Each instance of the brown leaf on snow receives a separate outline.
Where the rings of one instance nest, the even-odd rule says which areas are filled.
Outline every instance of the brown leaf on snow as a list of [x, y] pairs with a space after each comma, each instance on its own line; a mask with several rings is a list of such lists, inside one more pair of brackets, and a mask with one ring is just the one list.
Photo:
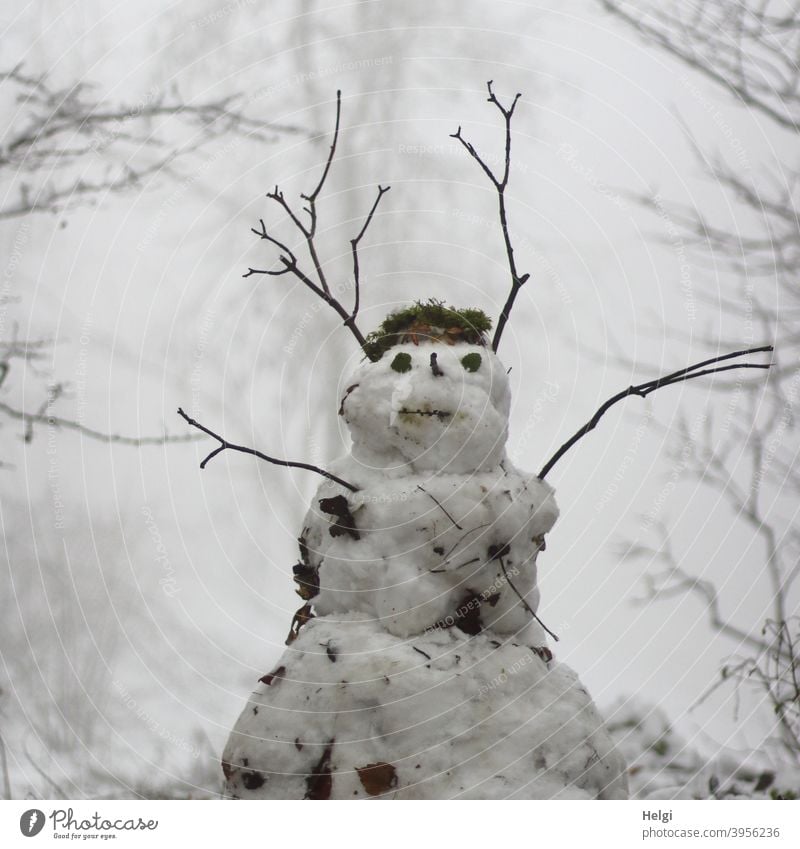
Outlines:
[[332, 537], [347, 535], [356, 540], [360, 540], [360, 534], [355, 525], [355, 521], [350, 511], [348, 502], [345, 496], [340, 495], [333, 497], [319, 500], [319, 505], [322, 512], [334, 517], [336, 521], [330, 526], [329, 531]]
[[371, 796], [377, 796], [388, 792], [396, 786], [398, 781], [395, 767], [391, 764], [380, 762], [356, 769], [360, 780], [366, 792]]
[[273, 682], [276, 678], [279, 679], [283, 677], [286, 671], [285, 666], [280, 666], [272, 672], [263, 676], [258, 680], [268, 686], [271, 686]]
[[302, 627], [309, 621], [314, 618], [311, 605], [307, 603], [295, 613], [290, 627], [290, 631], [285, 642], [288, 646], [296, 639]]
[[331, 756], [335, 739], [331, 739], [321, 755], [320, 759], [306, 779], [306, 792], [304, 798], [311, 800], [329, 800], [332, 792]]
[[539, 647], [530, 647], [532, 652], [542, 659], [545, 663], [549, 663], [553, 660], [553, 656], [552, 652], [549, 648], [545, 646]]

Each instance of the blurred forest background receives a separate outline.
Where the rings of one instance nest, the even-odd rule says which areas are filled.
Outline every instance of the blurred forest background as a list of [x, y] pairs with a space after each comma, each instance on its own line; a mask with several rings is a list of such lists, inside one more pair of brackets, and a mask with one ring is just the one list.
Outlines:
[[800, 337], [798, 190], [800, 111], [800, 9], [795, 2], [455, 2], [205, 0], [191, 3], [40, 2], [4, 11], [0, 55], [0, 241], [0, 517], [3, 539], [0, 579], [0, 792], [6, 797], [208, 797], [220, 792], [219, 751], [252, 686], [279, 655], [297, 601], [291, 578], [300, 523], [317, 479], [227, 452], [201, 473], [197, 462], [209, 449], [175, 415], [178, 406], [234, 441], [323, 466], [349, 446], [335, 409], [358, 351], [334, 314], [289, 277], [241, 277], [275, 258], [250, 232], [261, 217], [281, 230], [280, 209], [264, 197], [277, 183], [293, 200], [316, 184], [327, 153], [338, 88], [344, 93], [339, 153], [319, 202], [319, 248], [330, 280], [348, 284], [351, 244], [380, 184], [392, 184], [362, 245], [362, 329], [372, 329], [394, 307], [432, 296], [497, 315], [507, 293], [507, 272], [492, 187], [451, 134], [459, 125], [489, 161], [502, 154], [502, 127], [486, 98], [487, 79], [502, 98], [523, 92], [515, 117], [509, 212], [519, 269], [530, 272], [500, 350], [515, 391], [508, 453], [520, 467], [534, 471], [611, 393], [724, 351], [775, 343], [775, 369], [693, 381], [617, 408], [551, 474], [562, 513], [540, 561], [543, 618], [561, 637], [556, 656], [576, 668], [624, 746], [636, 794], [654, 797], [800, 794], [800, 691], [797, 672], [800, 470], [797, 464]]

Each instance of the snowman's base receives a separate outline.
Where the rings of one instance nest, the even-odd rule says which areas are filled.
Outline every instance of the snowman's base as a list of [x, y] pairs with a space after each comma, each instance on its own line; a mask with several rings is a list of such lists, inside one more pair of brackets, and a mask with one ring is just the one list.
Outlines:
[[350, 616], [328, 616], [309, 621], [272, 673], [265, 676], [238, 720], [223, 755], [227, 795], [236, 798], [282, 799], [379, 797], [404, 799], [495, 798], [544, 799], [567, 798], [628, 798], [625, 764], [606, 733], [594, 704], [572, 670], [554, 661], [546, 662], [547, 653], [517, 637], [501, 641], [489, 631], [471, 637], [456, 628], [434, 630], [406, 640], [392, 636], [377, 623]]

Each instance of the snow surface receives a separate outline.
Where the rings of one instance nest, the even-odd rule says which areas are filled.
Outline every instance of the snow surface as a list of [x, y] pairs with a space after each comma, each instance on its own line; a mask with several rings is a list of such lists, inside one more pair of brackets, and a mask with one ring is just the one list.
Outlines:
[[[365, 466], [406, 475], [410, 472], [467, 474], [496, 468], [505, 455], [510, 403], [510, 391], [506, 372], [498, 358], [487, 349], [479, 345], [409, 344], [394, 346], [376, 363], [366, 363], [356, 371], [348, 382], [348, 393], [343, 401], [342, 412], [353, 439], [352, 456]], [[412, 369], [402, 374], [394, 370], [392, 364], [399, 353], [411, 356]], [[481, 357], [480, 368], [469, 373], [460, 361], [471, 353]], [[436, 354], [441, 376], [436, 376], [430, 365], [431, 352]]]
[[[388, 479], [374, 470], [362, 471], [351, 458], [334, 466], [337, 474], [361, 487], [348, 500], [359, 538], [346, 534], [331, 536], [331, 518], [317, 506], [329, 488], [323, 485], [305, 519], [303, 533], [311, 564], [319, 570], [320, 592], [313, 604], [320, 615], [360, 612], [400, 637], [421, 632], [454, 613], [465, 597], [479, 595], [490, 601], [490, 612], [482, 614], [484, 625], [501, 634], [518, 633], [532, 621], [515, 593], [516, 589], [535, 611], [540, 598], [536, 583], [536, 556], [558, 513], [549, 485], [515, 471], [508, 461], [493, 471], [471, 475], [407, 476]], [[543, 634], [538, 632], [539, 645], [543, 644]]]
[[227, 793], [240, 798], [302, 798], [313, 790], [315, 773], [328, 746], [332, 799], [370, 796], [356, 771], [375, 764], [391, 764], [396, 775], [376, 794], [397, 798], [627, 798], [625, 766], [613, 745], [588, 694], [570, 669], [553, 661], [548, 665], [524, 642], [495, 640], [489, 630], [472, 637], [455, 628], [434, 630], [407, 641], [395, 638], [377, 624], [345, 616], [312, 620], [280, 660], [284, 670], [254, 692], [229, 741], [223, 757], [228, 766]]
[[[273, 672], [265, 675], [234, 728], [223, 756], [227, 794], [240, 798], [350, 798], [369, 795], [397, 798], [627, 798], [625, 763], [616, 751], [589, 696], [572, 670], [552, 660], [544, 630], [534, 615], [539, 603], [535, 561], [559, 513], [550, 486], [513, 468], [505, 454], [510, 400], [506, 373], [496, 356], [483, 346], [423, 343], [394, 346], [378, 362], [362, 365], [349, 381], [340, 410], [353, 435], [352, 453], [331, 466], [331, 471], [358, 488], [355, 493], [326, 480], [320, 487], [303, 522], [297, 575], [317, 617], [303, 626]], [[479, 354], [481, 366], [470, 372], [461, 361], [468, 354]], [[409, 355], [400, 372], [391, 366], [399, 353]]]
[[675, 731], [664, 712], [658, 707], [633, 699], [625, 699], [610, 710], [606, 726], [629, 765], [628, 773], [632, 798], [647, 800], [678, 799], [797, 799], [800, 795], [800, 769], [796, 763], [789, 762], [785, 753], [767, 750], [766, 746], [759, 751], [738, 751], [728, 748], [703, 751], [697, 742], [689, 743]]

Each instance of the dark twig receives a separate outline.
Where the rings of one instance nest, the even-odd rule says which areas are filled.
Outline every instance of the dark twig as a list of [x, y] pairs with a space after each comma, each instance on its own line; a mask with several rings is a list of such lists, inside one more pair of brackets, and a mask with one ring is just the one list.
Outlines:
[[708, 359], [665, 376], [630, 387], [609, 398], [595, 413], [589, 421], [584, 425], [566, 442], [558, 450], [547, 462], [539, 473], [539, 478], [543, 480], [555, 464], [576, 442], [596, 427], [602, 417], [613, 405], [631, 395], [636, 395], [643, 398], [657, 389], [695, 378], [740, 368], [769, 369], [772, 363], [761, 364], [743, 363], [708, 369], [702, 367], [743, 355], [773, 351], [773, 346], [767, 345], [739, 351]]
[[286, 467], [305, 469], [316, 473], [354, 492], [358, 491], [357, 487], [337, 476], [314, 465], [302, 462], [290, 461], [274, 458], [255, 449], [231, 443], [219, 435], [188, 416], [180, 407], [177, 412], [187, 423], [215, 439], [220, 443], [218, 447], [211, 451], [199, 465], [203, 470], [208, 462], [223, 451], [227, 449], [254, 456], [273, 464]]
[[288, 246], [268, 233], [264, 221], [260, 220], [261, 230], [252, 229], [252, 233], [278, 247], [279, 261], [284, 268], [273, 270], [248, 268], [243, 277], [259, 274], [275, 276], [291, 273], [320, 298], [333, 308], [356, 339], [361, 349], [365, 348], [366, 340], [356, 324], [360, 306], [360, 270], [358, 256], [358, 245], [369, 227], [381, 199], [390, 187], [378, 186], [378, 194], [359, 233], [350, 243], [353, 260], [355, 293], [353, 310], [348, 311], [332, 293], [315, 242], [318, 219], [316, 203], [328, 177], [336, 151], [340, 131], [341, 109], [341, 91], [337, 91], [335, 128], [327, 159], [320, 179], [312, 193], [299, 195], [308, 204], [302, 208], [310, 218], [306, 225], [294, 211], [277, 185], [266, 197], [277, 203], [286, 213], [294, 226], [302, 236], [314, 267], [314, 273], [318, 282], [314, 282], [300, 267], [298, 259]]
[[523, 596], [512, 581], [504, 562], [503, 555], [508, 552], [508, 546], [491, 546], [489, 550], [490, 558], [498, 560], [507, 583], [520, 600], [524, 608], [557, 643], [559, 641], [559, 637], [547, 627]]
[[511, 288], [506, 302], [501, 311], [492, 342], [492, 350], [496, 352], [519, 290], [529, 278], [530, 274], [520, 274], [517, 268], [508, 225], [505, 194], [510, 172], [511, 152], [511, 121], [517, 103], [522, 94], [517, 93], [509, 107], [504, 107], [497, 98], [492, 89], [493, 80], [487, 83], [489, 95], [488, 101], [496, 106], [503, 116], [505, 124], [505, 159], [502, 177], [497, 177], [477, 152], [473, 145], [461, 136], [461, 126], [451, 137], [457, 139], [477, 162], [493, 184], [497, 192], [500, 222], [511, 276]]
[[446, 510], [439, 500], [422, 486], [418, 484], [417, 489], [427, 495], [442, 511], [456, 528], [463, 531], [463, 527], [457, 523], [450, 513]]
[[363, 226], [356, 237], [351, 240], [351, 249], [353, 261], [354, 287], [354, 305], [351, 316], [354, 320], [358, 313], [360, 305], [360, 271], [358, 253], [358, 245], [365, 234], [371, 222], [383, 195], [392, 187], [389, 186], [383, 187], [378, 184], [378, 193], [372, 207], [367, 216]]
[[303, 199], [308, 201], [310, 205], [312, 225], [311, 229], [312, 235], [315, 231], [316, 218], [313, 212], [315, 202], [325, 183], [334, 158], [339, 134], [341, 113], [341, 90], [337, 90], [336, 116], [334, 133], [325, 167], [318, 184], [314, 191], [308, 195], [300, 195]]

